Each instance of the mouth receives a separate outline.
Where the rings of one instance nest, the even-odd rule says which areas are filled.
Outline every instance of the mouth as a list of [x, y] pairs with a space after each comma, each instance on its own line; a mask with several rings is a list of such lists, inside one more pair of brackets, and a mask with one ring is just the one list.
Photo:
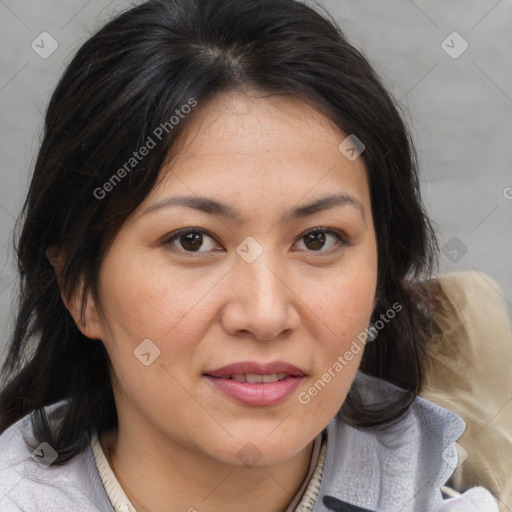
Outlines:
[[283, 362], [278, 362], [267, 364], [262, 364], [254, 362], [242, 362], [228, 365], [218, 369], [206, 372], [204, 376], [213, 384], [214, 388], [230, 399], [247, 406], [266, 406], [275, 405], [285, 400], [296, 390], [306, 375], [299, 367]]
[[277, 374], [260, 374], [250, 373], [248, 374], [234, 374], [221, 377], [213, 377], [216, 378], [228, 380], [234, 380], [238, 382], [257, 383], [271, 383], [281, 381], [292, 376], [283, 373]]
[[297, 366], [283, 361], [279, 361], [268, 363], [260, 363], [252, 361], [245, 361], [230, 364], [217, 369], [205, 372], [205, 375], [210, 377], [235, 380], [239, 382], [258, 383], [268, 383], [280, 381], [290, 377], [304, 377], [305, 373]]

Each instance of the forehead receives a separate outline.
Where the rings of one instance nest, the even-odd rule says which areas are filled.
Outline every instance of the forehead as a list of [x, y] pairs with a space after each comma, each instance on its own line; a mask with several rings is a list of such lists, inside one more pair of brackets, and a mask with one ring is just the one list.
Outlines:
[[220, 197], [232, 196], [240, 200], [267, 200], [278, 201], [282, 196], [287, 202], [298, 202], [307, 195], [311, 198], [339, 192], [349, 193], [364, 203], [368, 198], [367, 174], [362, 157], [350, 162], [338, 148], [347, 136], [324, 115], [300, 99], [289, 96], [272, 96], [259, 93], [244, 93], [236, 91], [216, 96], [203, 104], [199, 103], [197, 109], [191, 114], [169, 161], [162, 169], [162, 180], [142, 207], [147, 207], [148, 200], [154, 203], [166, 197], [170, 191]]
[[179, 158], [184, 159], [213, 155], [222, 151], [236, 152], [240, 151], [246, 154], [264, 154], [269, 152], [300, 151], [302, 157], [307, 156], [318, 160], [318, 150], [330, 148], [330, 155], [339, 156], [338, 146], [345, 134], [325, 116], [307, 103], [294, 96], [271, 95], [255, 92], [234, 91], [215, 96], [204, 104], [200, 103], [188, 121], [180, 142], [183, 149]]

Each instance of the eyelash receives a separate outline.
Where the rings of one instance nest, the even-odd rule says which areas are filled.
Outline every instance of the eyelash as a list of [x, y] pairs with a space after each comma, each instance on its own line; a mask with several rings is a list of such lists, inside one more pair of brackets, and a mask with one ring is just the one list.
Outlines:
[[[326, 251], [321, 250], [315, 251], [311, 250], [305, 251], [311, 253], [311, 255], [315, 257], [320, 256], [320, 257], [338, 252], [346, 246], [350, 245], [350, 243], [345, 235], [340, 232], [324, 227], [317, 227], [309, 230], [299, 237], [298, 240], [301, 240], [312, 233], [323, 233], [334, 236], [338, 242], [334, 248]], [[187, 255], [187, 257], [198, 257], [195, 255], [207, 254], [209, 251], [188, 251], [184, 249], [180, 249], [174, 246], [173, 247], [173, 242], [183, 236], [192, 233], [204, 235], [211, 238], [216, 241], [214, 237], [207, 231], [201, 228], [185, 228], [170, 234], [163, 239], [162, 245], [168, 246], [172, 246], [171, 249], [174, 251], [180, 252]]]

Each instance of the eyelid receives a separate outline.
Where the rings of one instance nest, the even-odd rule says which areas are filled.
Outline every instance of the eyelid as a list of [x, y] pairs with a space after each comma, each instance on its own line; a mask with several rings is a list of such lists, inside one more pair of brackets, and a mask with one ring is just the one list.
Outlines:
[[180, 236], [190, 233], [199, 233], [209, 237], [219, 244], [216, 238], [211, 233], [206, 230], [202, 228], [192, 226], [192, 227], [183, 228], [172, 232], [165, 236], [161, 240], [161, 244], [166, 246], [169, 245], [173, 247], [172, 249], [183, 254], [192, 256], [195, 254], [208, 254], [208, 251], [186, 251], [172, 246], [172, 243], [175, 239], [179, 239]]
[[329, 250], [311, 251], [305, 251], [309, 257], [324, 257], [338, 252], [344, 248], [348, 246], [353, 245], [348, 236], [342, 231], [338, 229], [331, 228], [324, 226], [319, 226], [307, 230], [298, 237], [296, 241], [299, 241], [310, 233], [319, 232], [332, 235], [337, 239], [338, 244], [335, 245], [335, 247]]
[[[209, 251], [186, 251], [172, 246], [172, 242], [184, 234], [193, 233], [199, 233], [207, 236], [219, 243], [215, 236], [208, 231], [202, 228], [192, 226], [180, 229], [165, 236], [161, 239], [161, 245], [171, 245], [173, 250], [192, 257], [197, 254], [209, 254]], [[298, 236], [295, 243], [311, 233], [320, 232], [333, 235], [341, 245], [342, 247], [352, 245], [350, 239], [343, 231], [336, 229], [323, 226], [317, 226], [317, 227], [309, 229]], [[333, 249], [316, 251], [304, 251], [313, 256], [322, 256], [334, 253], [340, 250], [340, 246]]]

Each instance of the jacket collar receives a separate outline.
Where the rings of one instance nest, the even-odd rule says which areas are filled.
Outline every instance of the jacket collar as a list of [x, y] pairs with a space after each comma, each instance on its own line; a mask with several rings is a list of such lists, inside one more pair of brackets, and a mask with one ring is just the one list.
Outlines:
[[[464, 421], [455, 414], [418, 396], [411, 406], [409, 412], [397, 423], [385, 429], [369, 428], [357, 429], [346, 424], [337, 416], [327, 426], [327, 446], [320, 489], [313, 512], [428, 512], [435, 511], [442, 503], [441, 488], [452, 474], [457, 464], [458, 459], [455, 443], [465, 429]], [[358, 372], [353, 384], [354, 390], [358, 392], [366, 403], [381, 404], [402, 391], [388, 382]]]

